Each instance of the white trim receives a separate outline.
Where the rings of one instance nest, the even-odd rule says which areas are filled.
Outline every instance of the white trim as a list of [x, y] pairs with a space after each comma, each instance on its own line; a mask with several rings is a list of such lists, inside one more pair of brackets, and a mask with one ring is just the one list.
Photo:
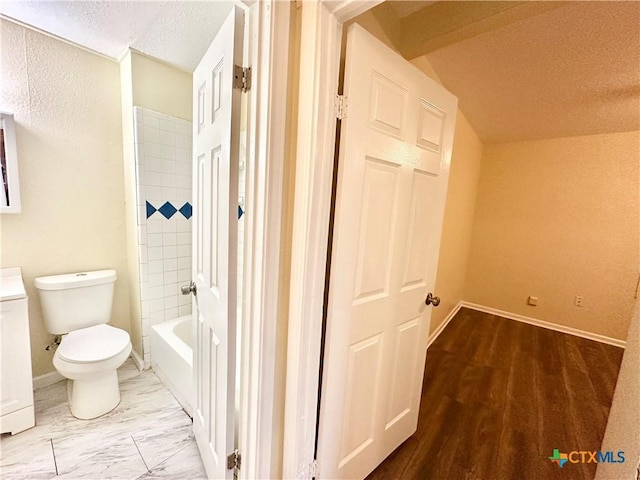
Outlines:
[[429, 336], [427, 346], [427, 350], [437, 338], [443, 331], [463, 306], [462, 303], [464, 302], [459, 302], [451, 311], [445, 318], [438, 328]]
[[548, 322], [538, 319], [509, 312], [481, 305], [463, 301], [460, 306], [499, 316], [505, 318], [521, 322], [559, 332], [568, 334], [622, 348], [626, 348], [626, 342], [621, 340], [569, 327]]
[[316, 2], [301, 2], [302, 8], [300, 75], [299, 81], [298, 126], [290, 289], [283, 459], [283, 478], [309, 479], [313, 477], [314, 454], [317, 417], [320, 351], [324, 289], [336, 128], [334, 100], [338, 90], [342, 24], [378, 4], [379, 0], [364, 2], [360, 0], [323, 0]]
[[314, 456], [319, 376], [320, 350], [326, 262], [336, 126], [333, 104], [337, 93], [342, 25], [322, 2], [302, 2], [301, 43], [298, 114], [298, 126], [291, 269], [285, 410], [285, 424], [283, 454], [283, 476], [288, 479], [311, 479]]
[[53, 371], [33, 378], [33, 389], [35, 390], [49, 386], [59, 382], [65, 380], [65, 377], [61, 375], [58, 371]]
[[280, 438], [275, 433], [274, 420], [277, 416], [279, 394], [273, 387], [279, 382], [276, 371], [280, 262], [280, 251], [283, 193], [283, 179], [285, 151], [285, 132], [289, 43], [289, 3], [271, 0], [267, 2], [254, 2], [249, 10], [249, 30], [247, 63], [252, 67], [252, 87], [248, 94], [248, 134], [246, 170], [246, 198], [244, 271], [243, 318], [241, 358], [241, 381], [239, 446], [242, 456], [242, 468], [238, 471], [241, 479], [274, 478], [280, 467], [280, 457], [273, 458], [280, 452]]
[[136, 351], [132, 348], [130, 356], [135, 364], [139, 371], [143, 371], [145, 368], [144, 360], [140, 356]]

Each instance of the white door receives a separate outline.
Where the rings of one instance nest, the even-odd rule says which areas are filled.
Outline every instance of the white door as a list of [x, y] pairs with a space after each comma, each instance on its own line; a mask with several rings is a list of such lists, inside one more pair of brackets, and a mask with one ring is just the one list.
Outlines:
[[194, 303], [196, 330], [194, 346], [194, 376], [195, 394], [193, 423], [196, 440], [209, 478], [233, 478], [233, 471], [227, 469], [227, 456], [234, 451], [236, 332], [237, 199], [241, 91], [233, 87], [234, 65], [242, 65], [242, 46], [244, 15], [241, 9], [234, 7], [193, 74], [194, 202], [193, 264], [194, 282], [197, 289]]
[[457, 105], [456, 98], [356, 24], [349, 26], [345, 76], [346, 118], [342, 120], [324, 364], [318, 444], [318, 466], [321, 479], [362, 479], [416, 430], [431, 311], [424, 299], [434, 288]]

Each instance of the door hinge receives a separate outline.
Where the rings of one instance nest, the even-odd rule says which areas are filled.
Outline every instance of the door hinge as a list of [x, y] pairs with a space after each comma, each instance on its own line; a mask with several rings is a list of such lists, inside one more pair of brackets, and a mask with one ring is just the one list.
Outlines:
[[341, 120], [347, 117], [347, 98], [343, 95], [336, 95], [334, 104], [336, 117]]
[[238, 65], [234, 65], [234, 73], [233, 88], [246, 92], [250, 89], [251, 85], [251, 67], [243, 67]]
[[319, 473], [318, 468], [318, 463], [316, 459], [314, 459], [310, 465], [309, 468], [309, 478], [311, 479], [318, 478]]
[[227, 456], [227, 469], [229, 470], [233, 470], [237, 472], [240, 469], [241, 465], [241, 457], [240, 453], [238, 449], [237, 449]]

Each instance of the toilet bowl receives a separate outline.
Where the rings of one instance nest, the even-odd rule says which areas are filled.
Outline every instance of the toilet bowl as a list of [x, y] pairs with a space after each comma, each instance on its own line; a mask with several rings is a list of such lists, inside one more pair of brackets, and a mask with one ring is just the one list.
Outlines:
[[60, 374], [67, 378], [67, 388], [69, 407], [74, 416], [81, 419], [92, 419], [108, 413], [120, 403], [120, 397], [117, 370], [129, 356], [132, 348], [129, 335], [126, 331], [109, 325], [116, 274], [115, 269], [67, 274], [35, 278], [35, 285], [38, 290], [43, 314], [43, 321], [48, 332], [62, 336], [62, 340], [54, 355], [53, 364]]
[[91, 419], [101, 416], [115, 408], [120, 403], [120, 396], [117, 370], [126, 360], [129, 356], [132, 348], [128, 333], [123, 330], [105, 324], [74, 331], [62, 337], [62, 341], [54, 355], [53, 364], [59, 373], [68, 379], [67, 390], [70, 410], [75, 417], [82, 419]]

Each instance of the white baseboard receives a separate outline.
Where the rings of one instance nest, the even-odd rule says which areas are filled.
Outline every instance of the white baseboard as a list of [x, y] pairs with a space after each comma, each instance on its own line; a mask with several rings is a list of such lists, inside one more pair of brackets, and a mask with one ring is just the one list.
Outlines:
[[577, 329], [548, 322], [530, 317], [512, 313], [489, 307], [468, 302], [462, 301], [457, 308], [463, 307], [495, 315], [509, 319], [548, 329], [607, 344], [622, 348], [626, 348], [626, 342], [621, 340]]
[[145, 366], [144, 361], [140, 355], [134, 350], [136, 349], [132, 349], [131, 352], [130, 356], [134, 362], [139, 371], [143, 371]]
[[33, 377], [33, 389], [35, 390], [46, 387], [53, 384], [54, 384], [66, 379], [58, 371], [54, 371], [46, 374], [35, 377]]
[[463, 305], [461, 304], [464, 302], [459, 302], [453, 309], [445, 318], [438, 328], [430, 335], [428, 341], [427, 347], [428, 349], [446, 327], [452, 319], [458, 312]]

